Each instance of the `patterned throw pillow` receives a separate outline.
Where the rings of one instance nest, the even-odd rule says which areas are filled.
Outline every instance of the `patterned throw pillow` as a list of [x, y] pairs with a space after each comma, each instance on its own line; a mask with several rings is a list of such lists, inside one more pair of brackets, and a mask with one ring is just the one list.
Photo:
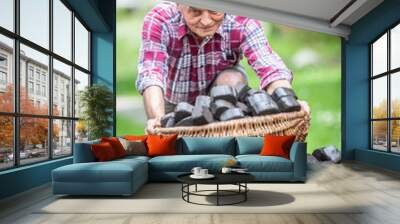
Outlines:
[[145, 144], [142, 140], [127, 140], [123, 138], [119, 138], [120, 141], [122, 145], [125, 150], [127, 155], [131, 155], [146, 156], [147, 154], [147, 150]]

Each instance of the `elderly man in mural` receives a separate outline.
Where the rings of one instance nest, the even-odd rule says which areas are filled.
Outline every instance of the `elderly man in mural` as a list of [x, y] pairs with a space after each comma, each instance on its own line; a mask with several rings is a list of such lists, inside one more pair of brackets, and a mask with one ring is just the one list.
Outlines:
[[[206, 95], [211, 87], [215, 85], [229, 85], [233, 86], [239, 83], [247, 83], [247, 74], [239, 64], [243, 54], [260, 79], [260, 88], [266, 90], [270, 95], [277, 87], [284, 87], [291, 88], [292, 74], [278, 55], [273, 52], [264, 34], [263, 28], [259, 21], [239, 16], [235, 16], [209, 10], [196, 8], [190, 6], [168, 2], [161, 2], [145, 16], [142, 34], [142, 43], [138, 68], [139, 75], [135, 85], [144, 98], [144, 104], [148, 119], [146, 129], [147, 133], [153, 133], [155, 128], [160, 126], [160, 118], [165, 114], [174, 110], [177, 103], [184, 101], [193, 103], [198, 95]], [[299, 101], [305, 111], [310, 111], [308, 106], [304, 101]]]

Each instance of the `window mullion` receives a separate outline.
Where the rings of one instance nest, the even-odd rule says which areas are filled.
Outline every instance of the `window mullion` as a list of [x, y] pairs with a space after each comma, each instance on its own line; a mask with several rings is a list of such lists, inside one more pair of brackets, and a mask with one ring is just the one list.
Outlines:
[[[52, 120], [53, 112], [53, 77], [53, 59], [52, 55], [49, 55], [49, 62], [48, 81], [49, 85], [48, 86], [48, 92], [49, 92], [48, 96], [49, 100], [48, 99], [49, 108], [48, 112], [50, 117], [49, 116], [48, 123], [48, 145], [49, 159], [53, 159], [53, 118]], [[53, 52], [53, 0], [49, 0], [49, 48], [50, 52]]]
[[[71, 109], [71, 117], [75, 118], [75, 19], [74, 21], [75, 16], [75, 12], [73, 10], [72, 12], [71, 19], [72, 27], [71, 31], [72, 29], [71, 36], [72, 34], [71, 42], [72, 40], [71, 46], [72, 46], [71, 50], [72, 62], [73, 63], [71, 77], [71, 89], [72, 93], [71, 97], [72, 102]], [[72, 124], [71, 137], [71, 145], [72, 155], [74, 154], [75, 136], [75, 130], [76, 122], [77, 121], [73, 120], [71, 126]]]
[[[388, 118], [389, 118], [393, 117], [391, 115], [391, 74], [388, 74], [387, 77], [387, 95], [388, 101], [387, 106], [388, 114]], [[390, 69], [390, 29], [387, 33], [387, 71], [391, 70]], [[392, 121], [390, 119], [387, 124], [388, 126], [387, 125], [388, 139], [387, 137], [388, 142], [388, 146], [387, 151], [390, 152], [391, 152], [391, 142], [392, 144], [391, 137], [391, 125]]]
[[[15, 38], [14, 41], [14, 68], [13, 67], [14, 73], [14, 111], [17, 115], [20, 111], [20, 107], [19, 103], [20, 97], [20, 42], [18, 38]], [[20, 155], [19, 150], [20, 140], [19, 135], [20, 137], [20, 118], [14, 115], [14, 127], [13, 131], [14, 131], [13, 137], [14, 141], [14, 166], [20, 166]], [[14, 30], [18, 36], [20, 32], [20, 15], [19, 11], [20, 7], [20, 0], [14, 0]]]
[[369, 83], [370, 87], [369, 96], [369, 116], [370, 120], [369, 125], [369, 138], [370, 149], [373, 149], [373, 142], [374, 138], [373, 133], [373, 120], [372, 122], [373, 116], [373, 80], [372, 78], [373, 74], [372, 75], [373, 69], [373, 50], [372, 43], [369, 47], [369, 54], [370, 52], [369, 59]]

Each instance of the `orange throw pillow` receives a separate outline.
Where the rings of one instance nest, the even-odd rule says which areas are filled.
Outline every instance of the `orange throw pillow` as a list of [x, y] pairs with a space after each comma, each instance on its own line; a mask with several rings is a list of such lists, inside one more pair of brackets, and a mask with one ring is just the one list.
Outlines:
[[111, 144], [107, 142], [103, 142], [98, 144], [93, 144], [91, 145], [91, 149], [97, 161], [103, 162], [104, 161], [108, 161], [116, 159], [117, 157], [113, 148]]
[[123, 146], [119, 140], [118, 138], [114, 137], [103, 137], [101, 140], [101, 142], [106, 142], [110, 143], [114, 151], [117, 158], [125, 157], [126, 156], [126, 152]]
[[152, 157], [164, 155], [175, 155], [176, 153], [176, 142], [177, 136], [176, 134], [174, 135], [148, 135], [146, 140], [148, 149], [148, 156]]
[[280, 136], [266, 135], [265, 137], [264, 135], [264, 140], [263, 147], [260, 153], [260, 155], [265, 156], [278, 156], [290, 159], [290, 149], [295, 139], [295, 136]]

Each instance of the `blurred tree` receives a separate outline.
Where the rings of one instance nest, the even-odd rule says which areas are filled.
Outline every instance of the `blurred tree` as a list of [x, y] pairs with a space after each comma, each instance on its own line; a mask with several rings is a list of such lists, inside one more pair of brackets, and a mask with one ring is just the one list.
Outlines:
[[103, 137], [110, 135], [109, 130], [112, 126], [112, 122], [111, 118], [113, 114], [113, 107], [114, 105], [112, 92], [104, 85], [100, 84], [96, 84], [91, 86], [86, 87], [85, 90], [80, 93], [80, 107], [83, 108], [82, 118], [84, 119], [88, 129], [89, 135], [89, 139], [95, 139]]
[[[33, 144], [40, 144], [44, 145], [47, 143], [48, 131], [48, 119], [42, 118], [21, 117], [20, 122], [21, 129], [20, 130], [20, 148], [24, 149], [26, 145]], [[11, 116], [0, 116], [0, 126], [2, 127], [0, 130], [0, 144], [2, 147], [9, 148], [13, 146], [13, 120]], [[29, 114], [47, 114], [47, 107], [40, 105], [36, 105], [30, 100], [27, 92], [24, 87], [20, 87], [20, 104], [21, 108], [24, 108], [24, 113]], [[6, 93], [0, 94], [0, 108], [4, 108], [3, 111], [12, 112], [14, 104], [13, 103], [13, 86], [9, 85], [6, 89]], [[53, 128], [53, 138], [58, 138], [59, 134], [59, 129], [56, 124]], [[57, 114], [59, 114], [58, 110], [53, 111]]]
[[400, 100], [396, 99], [394, 101], [393, 99], [391, 103], [392, 115], [390, 116], [397, 118], [399, 118], [400, 116]]
[[[396, 120], [392, 121], [392, 141], [400, 142], [400, 122], [399, 120]], [[391, 116], [395, 118], [399, 118], [400, 116], [400, 100], [396, 99], [392, 101], [391, 107], [392, 111], [392, 115]]]
[[82, 120], [78, 120], [76, 125], [76, 129], [77, 135], [79, 141], [83, 140], [87, 134], [87, 126], [86, 121], [81, 119]]
[[[379, 137], [377, 138], [381, 138], [386, 137], [387, 133], [387, 122], [374, 122], [373, 128], [374, 138]], [[387, 113], [387, 100], [383, 101], [377, 106], [373, 108], [373, 118], [387, 118], [388, 114]], [[396, 118], [400, 117], [400, 101], [398, 100], [392, 100], [391, 105], [391, 117], [396, 117]], [[392, 132], [391, 130], [393, 140], [396, 140], [400, 138], [400, 122], [398, 121], [391, 121], [392, 126], [391, 124]]]
[[[374, 122], [373, 128], [373, 132], [374, 138], [386, 138], [387, 136], [387, 122], [385, 121], [383, 122]], [[379, 105], [373, 108], [373, 118], [387, 118], [387, 101], [385, 100], [383, 101], [381, 101]]]
[[381, 101], [378, 105], [379, 106], [374, 107], [373, 110], [373, 118], [386, 118], [388, 117], [387, 112], [387, 100], [385, 100]]

